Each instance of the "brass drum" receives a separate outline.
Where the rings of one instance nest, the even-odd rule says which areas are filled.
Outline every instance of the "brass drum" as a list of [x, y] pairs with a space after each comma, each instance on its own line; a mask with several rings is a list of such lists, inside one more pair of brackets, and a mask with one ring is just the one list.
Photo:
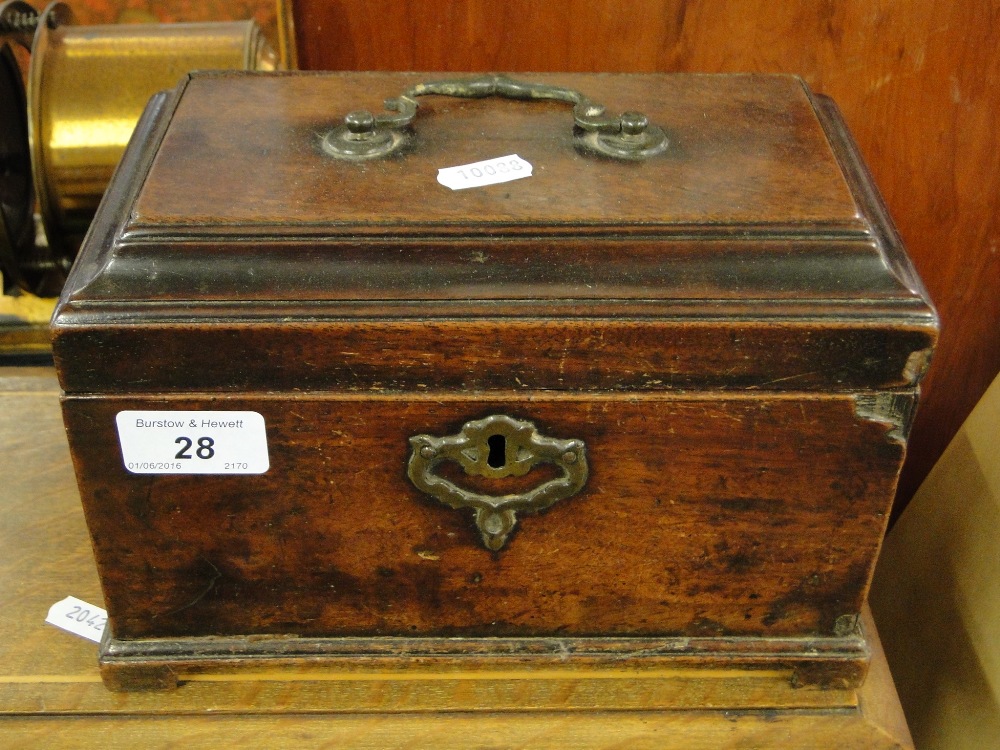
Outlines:
[[34, 181], [45, 231], [54, 255], [65, 260], [74, 255], [147, 101], [154, 92], [174, 87], [182, 76], [193, 70], [223, 69], [272, 70], [280, 67], [276, 55], [254, 21], [222, 23], [74, 26], [67, 6], [59, 3], [47, 7], [37, 24], [28, 77], [28, 101]]

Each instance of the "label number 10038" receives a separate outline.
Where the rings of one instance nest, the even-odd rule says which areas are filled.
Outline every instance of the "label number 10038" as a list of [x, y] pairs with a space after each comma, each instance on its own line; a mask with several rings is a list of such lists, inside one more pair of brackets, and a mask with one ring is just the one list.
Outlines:
[[498, 174], [505, 174], [511, 171], [521, 171], [523, 168], [523, 164], [519, 158], [512, 158], [507, 161], [497, 161], [492, 164], [486, 164], [481, 167], [476, 166], [468, 167], [468, 174], [465, 168], [455, 168], [458, 174], [465, 180], [476, 179], [480, 179], [485, 176], [492, 177]]
[[195, 457], [202, 459], [211, 459], [215, 454], [214, 443], [214, 439], [210, 437], [202, 437], [197, 439], [197, 447], [194, 456], [189, 452], [194, 445], [194, 441], [187, 437], [182, 436], [177, 438], [174, 442], [182, 446], [180, 450], [176, 453], [175, 458], [180, 459], [191, 459]]

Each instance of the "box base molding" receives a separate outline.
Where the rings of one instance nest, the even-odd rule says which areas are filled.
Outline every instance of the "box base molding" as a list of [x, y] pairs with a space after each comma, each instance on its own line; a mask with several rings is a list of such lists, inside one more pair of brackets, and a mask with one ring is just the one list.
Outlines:
[[[188, 680], [222, 679], [222, 675], [254, 673], [255, 679], [304, 679], [380, 684], [428, 682], [442, 685], [526, 684], [540, 680], [610, 686], [617, 682], [676, 680], [712, 685], [727, 694], [726, 680], [737, 694], [749, 684], [780, 686], [786, 692], [798, 694], [849, 691], [862, 685], [872, 651], [861, 629], [852, 636], [823, 638], [674, 637], [670, 638], [313, 638], [277, 636], [200, 637], [165, 639], [118, 639], [106, 632], [99, 659], [104, 684], [116, 691], [169, 690]], [[466, 701], [452, 704], [440, 689], [433, 710], [469, 710]], [[524, 690], [520, 690], [511, 708], [521, 707]], [[817, 698], [804, 698], [805, 705], [816, 705]]]

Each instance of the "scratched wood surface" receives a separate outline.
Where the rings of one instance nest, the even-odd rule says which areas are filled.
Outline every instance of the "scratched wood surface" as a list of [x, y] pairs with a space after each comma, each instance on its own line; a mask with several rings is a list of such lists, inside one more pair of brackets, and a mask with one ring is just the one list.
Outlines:
[[[537, 83], [569, 87], [608, 107], [608, 115], [636, 109], [668, 129], [672, 147], [659, 157], [635, 162], [596, 158], [574, 148], [572, 109], [564, 102], [421, 97], [406, 158], [377, 159], [362, 163], [333, 159], [316, 146], [317, 136], [330, 130], [347, 113], [361, 108], [381, 113], [383, 101], [426, 79], [419, 73], [372, 73], [351, 75], [196, 76], [187, 84], [134, 205], [130, 231], [168, 229], [190, 241], [198, 231], [256, 233], [260, 226], [290, 234], [317, 225], [325, 238], [358, 233], [383, 236], [395, 232], [414, 241], [445, 231], [457, 238], [524, 234], [538, 242], [539, 233], [598, 226], [624, 231], [637, 226], [649, 232], [664, 226], [725, 228], [748, 226], [759, 231], [821, 226], [832, 233], [863, 234], [866, 226], [805, 86], [793, 76], [692, 76], [538, 75]], [[432, 179], [439, 167], [476, 161], [486, 153], [514, 153], [536, 166], [530, 180], [477, 190], [445, 191]], [[221, 112], [234, 123], [253, 121], [255, 127], [234, 130]], [[214, 163], [227, 163], [228, 170], [204, 170]], [[183, 244], [171, 252], [187, 254]]]
[[[834, 636], [839, 618], [861, 611], [903, 445], [887, 437], [887, 425], [860, 417], [852, 396], [696, 394], [662, 397], [507, 395], [459, 397], [434, 392], [384, 396], [351, 394], [67, 397], [65, 412], [115, 636], [123, 639], [219, 635], [289, 634], [317, 636]], [[538, 516], [524, 515], [500, 554], [484, 548], [468, 510], [454, 510], [421, 494], [404, 475], [412, 434], [453, 435], [466, 421], [500, 413], [533, 421], [544, 435], [585, 442], [591, 476], [579, 495], [560, 501]], [[266, 422], [270, 469], [262, 476], [144, 475], [126, 472], [116, 445], [115, 414], [125, 410], [200, 410], [214, 409], [259, 411]], [[479, 491], [500, 497], [541, 483], [537, 470], [524, 478], [531, 484], [520, 488], [509, 480], [485, 480]], [[459, 471], [459, 486], [477, 486]], [[746, 650], [762, 649], [767, 643], [747, 643]]]
[[1000, 5], [995, 0], [835, 2], [743, 0], [723, 4], [701, 0], [639, 0], [628, 4], [595, 0], [553, 0], [544, 4], [522, 0], [499, 4], [481, 0], [441, 3], [430, 0], [403, 0], [388, 14], [382, 6], [358, 0], [295, 0], [294, 9], [303, 69], [355, 70], [693, 72], [784, 72], [801, 74], [813, 89], [833, 97], [839, 103], [941, 314], [944, 331], [924, 393], [900, 487], [901, 509], [1000, 368], [1000, 294], [1000, 150], [996, 146], [996, 116], [1000, 103]]
[[[517, 200], [502, 185], [455, 212], [419, 144], [401, 160], [355, 164], [332, 162], [315, 146], [325, 106], [350, 107], [371, 79], [396, 92], [406, 78], [398, 74], [230, 75], [196, 75], [148, 108], [69, 279], [53, 325], [55, 362], [67, 396], [65, 415], [116, 641], [105, 652], [107, 662], [133, 641], [214, 636], [556, 638], [656, 637], [740, 639], [739, 653], [771, 658], [772, 638], [847, 638], [863, 602], [903, 453], [909, 412], [937, 324], [833, 111], [789, 76], [580, 76], [569, 83], [602, 98], [653, 95], [652, 117], [675, 121], [676, 150], [649, 164], [593, 165], [557, 138], [537, 137], [532, 102], [452, 103], [447, 117], [428, 118], [430, 152], [483, 136], [501, 152], [538, 154], [539, 170], [597, 170], [565, 195], [553, 194], [541, 177]], [[558, 506], [500, 555], [483, 551], [466, 517], [446, 513], [411, 488], [404, 474], [409, 436], [426, 433], [442, 436], [491, 413], [536, 420], [545, 435], [584, 440], [592, 452], [592, 476], [577, 502]], [[114, 414], [134, 408], [209, 408], [222, 404], [264, 413], [274, 463], [266, 476], [141, 477], [127, 474], [115, 451]], [[796, 681], [856, 686], [864, 655], [846, 646], [817, 672], [795, 666]], [[594, 246], [602, 282], [568, 284], [559, 273]], [[735, 248], [738, 272], [717, 267], [705, 231]], [[686, 257], [693, 300], [664, 281]], [[269, 113], [251, 134], [232, 135], [229, 119], [246, 122], [262, 109]], [[703, 665], [735, 666], [721, 647], [704, 658]], [[241, 177], [259, 170], [271, 176], [263, 193]], [[417, 283], [406, 288], [392, 259], [398, 258]], [[705, 120], [733, 122], [733, 129], [706, 133]], [[684, 189], [662, 197], [656, 187], [676, 179]], [[506, 497], [514, 490], [491, 484], [487, 494]], [[734, 171], [732, 154], [753, 154]], [[273, 658], [289, 656], [274, 638]], [[519, 303], [537, 312], [508, 315]], [[341, 266], [340, 284], [324, 283]]]
[[[5, 748], [100, 745], [109, 748], [249, 746], [290, 747], [315, 746], [368, 750], [398, 748], [660, 748], [683, 750], [755, 747], [828, 749], [911, 748], [909, 738], [873, 626], [866, 625], [875, 655], [867, 683], [860, 691], [790, 690], [786, 675], [666, 672], [656, 675], [575, 675], [407, 674], [342, 674], [309, 670], [197, 675], [174, 692], [114, 694], [102, 686], [96, 665], [96, 645], [42, 623], [49, 605], [69, 594], [99, 605], [102, 599], [59, 415], [57, 386], [51, 369], [0, 370], [0, 470], [4, 479], [4, 512], [0, 520], [0, 730]], [[442, 709], [473, 711], [477, 713], [441, 713]]]

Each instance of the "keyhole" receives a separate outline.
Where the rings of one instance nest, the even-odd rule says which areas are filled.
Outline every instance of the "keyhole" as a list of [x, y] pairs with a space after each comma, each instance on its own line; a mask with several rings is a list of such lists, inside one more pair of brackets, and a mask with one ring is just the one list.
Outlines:
[[489, 437], [487, 441], [489, 452], [487, 459], [487, 463], [491, 468], [498, 469], [503, 468], [506, 462], [506, 438], [502, 435], [497, 434]]

